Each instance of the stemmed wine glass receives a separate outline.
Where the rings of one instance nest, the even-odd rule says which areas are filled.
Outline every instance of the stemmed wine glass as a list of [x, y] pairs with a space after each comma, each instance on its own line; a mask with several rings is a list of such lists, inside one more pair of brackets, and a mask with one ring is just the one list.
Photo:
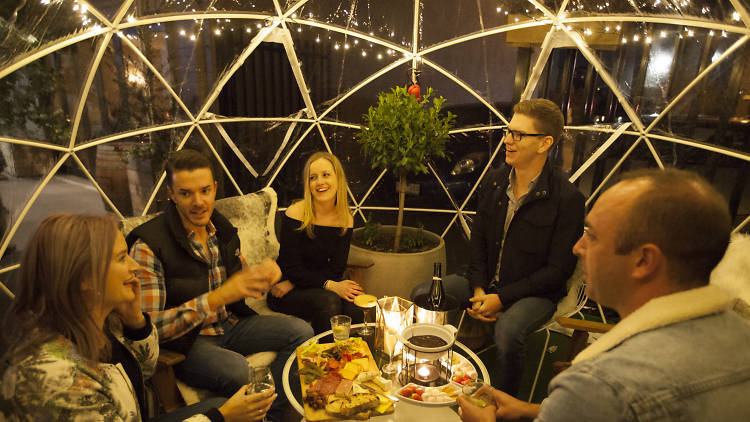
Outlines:
[[[249, 385], [247, 391], [248, 394], [262, 393], [274, 388], [275, 384], [269, 367], [266, 366], [262, 367], [251, 367], [250, 370]], [[264, 415], [263, 422], [268, 421]]]
[[364, 326], [359, 329], [359, 335], [363, 337], [368, 337], [374, 334], [374, 329], [372, 326], [368, 326], [368, 314], [371, 309], [377, 305], [377, 299], [375, 296], [367, 294], [357, 295], [354, 300], [354, 304], [358, 307], [362, 309], [363, 313], [363, 318]]

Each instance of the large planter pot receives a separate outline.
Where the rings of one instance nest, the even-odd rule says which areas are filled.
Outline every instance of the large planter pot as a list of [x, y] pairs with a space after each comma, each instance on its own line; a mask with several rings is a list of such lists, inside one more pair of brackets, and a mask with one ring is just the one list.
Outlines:
[[[426, 251], [414, 253], [393, 253], [372, 251], [352, 244], [350, 248], [350, 258], [373, 261], [374, 265], [362, 272], [360, 281], [366, 293], [379, 297], [388, 296], [398, 296], [408, 299], [413, 288], [419, 284], [431, 280], [433, 275], [433, 265], [436, 261], [442, 264], [442, 268], [446, 269], [446, 260], [445, 245], [443, 239], [438, 235], [428, 231], [424, 231], [425, 236], [432, 238], [439, 242], [438, 246]], [[381, 230], [395, 230], [395, 226], [383, 226]], [[362, 229], [358, 227], [355, 231], [355, 236]]]

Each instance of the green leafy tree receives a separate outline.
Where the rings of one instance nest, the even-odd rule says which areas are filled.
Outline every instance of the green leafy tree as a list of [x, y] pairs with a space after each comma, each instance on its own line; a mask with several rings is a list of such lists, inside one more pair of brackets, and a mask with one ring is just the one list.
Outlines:
[[403, 221], [403, 214], [407, 174], [426, 174], [429, 169], [427, 165], [432, 159], [445, 157], [445, 145], [449, 137], [449, 131], [453, 126], [456, 116], [450, 112], [440, 113], [445, 100], [442, 96], [433, 98], [433, 91], [431, 87], [422, 97], [421, 101], [408, 93], [406, 87], [391, 88], [391, 93], [381, 92], [378, 96], [378, 104], [369, 108], [368, 113], [364, 116], [365, 122], [356, 139], [361, 145], [366, 156], [370, 159], [372, 168], [385, 168], [399, 177], [397, 185], [399, 208], [393, 249], [395, 253], [399, 250]]

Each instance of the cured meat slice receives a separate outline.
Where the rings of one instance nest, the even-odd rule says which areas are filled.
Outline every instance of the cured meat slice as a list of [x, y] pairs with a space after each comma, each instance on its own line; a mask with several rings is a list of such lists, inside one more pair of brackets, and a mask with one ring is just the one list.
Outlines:
[[336, 395], [339, 395], [344, 396], [348, 395], [351, 390], [353, 383], [353, 381], [346, 379], [341, 379], [341, 380], [337, 387], [335, 391]]
[[323, 377], [318, 380], [310, 386], [309, 391], [317, 392], [321, 395], [326, 396], [334, 393], [338, 386], [341, 381], [341, 377], [336, 373], [329, 373]]

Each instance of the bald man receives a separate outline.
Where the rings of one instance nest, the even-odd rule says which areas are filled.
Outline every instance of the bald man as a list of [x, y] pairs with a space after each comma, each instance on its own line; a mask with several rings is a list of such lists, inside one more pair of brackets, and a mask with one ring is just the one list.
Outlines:
[[731, 421], [750, 420], [750, 408], [746, 401], [750, 392], [750, 323], [732, 311], [733, 300], [716, 287], [708, 285], [710, 273], [722, 258], [729, 241], [731, 221], [726, 202], [716, 190], [695, 173], [673, 169], [640, 171], [629, 174], [600, 197], [586, 218], [584, 233], [572, 249], [583, 262], [587, 294], [599, 303], [614, 309], [623, 317], [620, 323], [577, 356], [572, 366], [551, 381], [548, 396], [540, 405], [522, 402], [500, 391], [488, 389], [496, 403], [481, 410], [463, 397], [459, 397], [462, 419], [469, 422], [524, 419], [543, 421], [632, 421], [639, 420], [710, 421]]

